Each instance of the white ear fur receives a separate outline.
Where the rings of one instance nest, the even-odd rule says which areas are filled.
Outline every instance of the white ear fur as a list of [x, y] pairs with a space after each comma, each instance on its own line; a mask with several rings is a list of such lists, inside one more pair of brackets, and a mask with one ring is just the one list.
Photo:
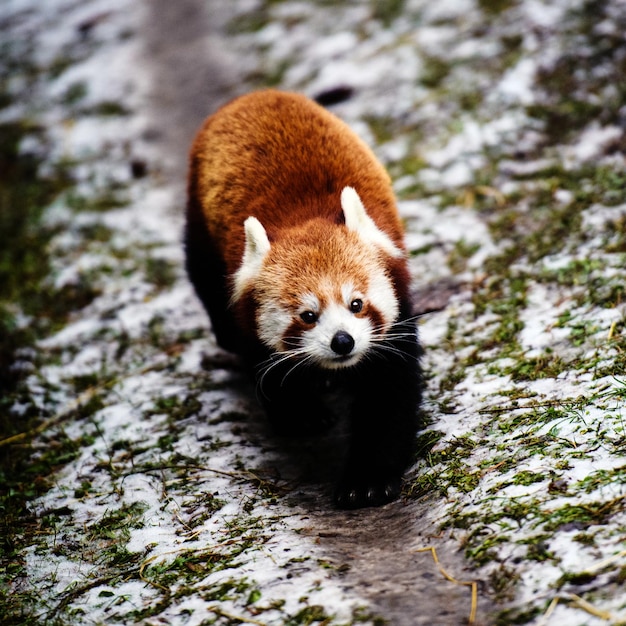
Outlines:
[[375, 223], [369, 216], [356, 190], [351, 187], [346, 187], [342, 190], [341, 197], [341, 204], [347, 228], [358, 233], [363, 240], [376, 245], [383, 249], [386, 253], [393, 257], [398, 257], [403, 256], [403, 252], [395, 245], [388, 235], [379, 229]]
[[244, 221], [245, 242], [245, 246], [241, 264], [234, 276], [234, 288], [232, 300], [234, 303], [243, 295], [249, 283], [257, 277], [265, 257], [270, 250], [270, 243], [265, 230], [260, 221], [254, 217], [249, 217]]

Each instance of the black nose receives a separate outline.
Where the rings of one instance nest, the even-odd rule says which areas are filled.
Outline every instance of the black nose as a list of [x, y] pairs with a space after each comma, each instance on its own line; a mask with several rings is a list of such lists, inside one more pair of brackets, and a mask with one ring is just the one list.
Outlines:
[[344, 331], [340, 330], [334, 336], [331, 342], [331, 349], [337, 354], [341, 356], [345, 356], [349, 354], [352, 350], [354, 348], [355, 342], [351, 335]]

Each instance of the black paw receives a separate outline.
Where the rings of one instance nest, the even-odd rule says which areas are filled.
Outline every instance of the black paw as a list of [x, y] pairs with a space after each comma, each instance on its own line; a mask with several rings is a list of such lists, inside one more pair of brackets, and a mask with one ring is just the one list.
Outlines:
[[379, 479], [361, 480], [355, 479], [342, 481], [338, 486], [335, 492], [334, 499], [337, 506], [343, 509], [355, 509], [359, 508], [380, 506], [390, 502], [398, 498], [401, 488], [401, 478], [388, 478], [386, 479]]

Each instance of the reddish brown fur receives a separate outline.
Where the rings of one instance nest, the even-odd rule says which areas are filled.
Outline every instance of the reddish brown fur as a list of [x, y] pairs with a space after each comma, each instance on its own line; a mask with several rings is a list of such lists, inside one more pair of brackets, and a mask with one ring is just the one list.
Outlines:
[[[369, 281], [368, 269], [372, 261], [358, 249], [359, 239], [357, 234], [349, 231], [345, 226], [329, 224], [321, 219], [308, 223], [307, 228], [291, 229], [271, 248], [268, 258], [267, 273], [264, 279], [268, 286], [262, 291], [274, 291], [277, 286], [280, 290], [279, 300], [287, 305], [299, 306], [303, 294], [309, 292], [323, 298], [324, 290], [320, 289], [320, 281], [329, 276], [349, 276], [355, 287], [363, 293], [367, 292]], [[334, 285], [333, 301], [342, 301], [342, 296], [338, 285]], [[322, 301], [322, 306], [329, 303]]]
[[230, 274], [236, 270], [241, 261], [244, 241], [242, 223], [251, 214], [262, 222], [271, 240], [284, 227], [300, 225], [305, 219], [320, 216], [335, 224], [339, 213], [339, 195], [345, 186], [352, 186], [357, 190], [370, 215], [381, 229], [387, 233], [399, 248], [403, 248], [403, 233], [388, 175], [367, 146], [346, 124], [304, 96], [269, 90], [252, 93], [234, 100], [205, 121], [192, 146], [190, 175], [191, 189], [203, 211], [209, 232], [217, 236]]
[[[302, 95], [266, 90], [243, 96], [226, 105], [205, 121], [192, 146], [190, 163], [188, 221], [195, 228], [205, 228], [218, 256], [226, 262], [225, 272], [230, 278], [241, 264], [244, 246], [243, 223], [248, 216], [255, 216], [263, 224], [271, 241], [281, 241], [287, 229], [293, 229], [288, 236], [311, 242], [314, 236], [310, 229], [302, 230], [302, 224], [311, 218], [321, 218], [328, 233], [343, 221], [340, 202], [341, 191], [347, 186], [355, 187], [369, 215], [400, 249], [404, 250], [403, 229], [396, 208], [389, 176], [367, 145], [343, 122], [320, 106]], [[409, 276], [405, 258], [386, 259], [399, 301], [408, 301]], [[246, 334], [254, 334], [254, 301], [245, 296], [234, 309]], [[300, 259], [300, 288], [305, 274], [314, 278], [329, 260], [320, 255], [311, 259], [312, 265], [305, 269]], [[286, 245], [272, 248], [274, 255], [290, 247]]]

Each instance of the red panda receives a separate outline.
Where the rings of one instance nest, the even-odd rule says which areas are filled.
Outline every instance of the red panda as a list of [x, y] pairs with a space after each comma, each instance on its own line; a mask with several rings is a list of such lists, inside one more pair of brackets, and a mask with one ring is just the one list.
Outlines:
[[381, 505], [399, 496], [402, 476], [412, 457], [421, 393], [420, 347], [411, 310], [409, 278], [403, 230], [388, 174], [370, 150], [345, 123], [303, 95], [267, 90], [239, 97], [206, 119], [191, 148], [185, 238], [187, 273], [210, 317], [218, 345], [242, 356], [256, 379], [259, 397], [274, 427], [281, 433], [316, 432], [332, 421], [321, 397], [329, 379], [343, 386], [353, 399], [350, 411], [350, 442], [344, 469], [336, 487], [335, 502], [344, 508]]

